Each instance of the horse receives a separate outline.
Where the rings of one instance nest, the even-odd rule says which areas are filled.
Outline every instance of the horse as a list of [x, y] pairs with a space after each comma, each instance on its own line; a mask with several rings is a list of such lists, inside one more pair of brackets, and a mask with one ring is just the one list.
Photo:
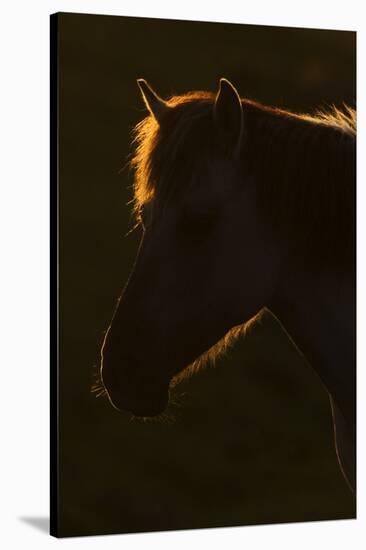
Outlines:
[[166, 410], [172, 388], [207, 362], [221, 353], [256, 321], [263, 311], [268, 310], [276, 317], [307, 362], [318, 374], [329, 395], [334, 424], [336, 452], [344, 477], [354, 492], [356, 484], [356, 452], [355, 195], [356, 111], [345, 105], [309, 114], [300, 114], [241, 98], [233, 84], [222, 77], [217, 93], [197, 91], [162, 99], [143, 78], [137, 82], [149, 114], [134, 129], [134, 152], [131, 164], [134, 171], [134, 214], [142, 229], [142, 237], [134, 267], [116, 307], [101, 348], [100, 375], [104, 391], [113, 407], [141, 417], [152, 417]]

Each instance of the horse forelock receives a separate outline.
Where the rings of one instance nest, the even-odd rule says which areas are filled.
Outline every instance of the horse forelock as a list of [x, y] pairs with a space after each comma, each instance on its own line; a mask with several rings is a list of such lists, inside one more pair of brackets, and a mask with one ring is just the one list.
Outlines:
[[186, 171], [199, 156], [201, 160], [205, 150], [205, 141], [198, 142], [199, 138], [205, 139], [210, 132], [204, 126], [210, 126], [211, 122], [210, 114], [214, 99], [214, 95], [207, 92], [193, 92], [180, 96], [175, 96], [166, 101], [169, 108], [160, 124], [150, 115], [137, 124], [134, 130], [134, 138], [133, 142], [135, 149], [131, 162], [131, 166], [135, 172], [134, 193], [135, 213], [155, 196], [167, 195], [177, 178], [173, 176], [180, 172], [180, 179], [182, 179], [182, 172]]

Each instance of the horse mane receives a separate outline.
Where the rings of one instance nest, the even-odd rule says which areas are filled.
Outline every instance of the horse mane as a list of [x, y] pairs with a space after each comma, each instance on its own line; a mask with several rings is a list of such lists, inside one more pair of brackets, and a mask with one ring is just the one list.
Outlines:
[[[243, 176], [250, 174], [254, 176], [261, 209], [274, 231], [291, 240], [302, 258], [308, 262], [325, 262], [329, 265], [338, 266], [351, 263], [355, 253], [355, 196], [356, 110], [344, 105], [342, 109], [332, 108], [312, 114], [297, 114], [286, 110], [265, 106], [252, 100], [242, 99], [244, 118], [244, 140], [240, 162]], [[151, 115], [138, 123], [134, 131], [135, 150], [131, 163], [135, 173], [134, 196], [135, 213], [138, 215], [143, 205], [153, 199], [162, 204], [174, 195], [184, 194], [196, 169], [202, 171], [219, 152], [213, 124], [212, 109], [215, 98], [214, 94], [207, 92], [191, 92], [184, 95], [171, 97], [167, 102], [170, 108], [159, 125]]]

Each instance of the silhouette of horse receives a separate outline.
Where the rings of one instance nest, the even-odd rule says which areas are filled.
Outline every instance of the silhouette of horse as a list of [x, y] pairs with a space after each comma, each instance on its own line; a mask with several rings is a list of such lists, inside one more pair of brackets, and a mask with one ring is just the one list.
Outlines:
[[298, 348], [316, 371], [329, 393], [334, 421], [337, 453], [342, 470], [351, 487], [355, 488], [355, 393], [356, 389], [355, 330], [355, 171], [356, 113], [348, 107], [312, 116], [295, 114], [241, 98], [229, 80], [221, 79], [218, 93], [193, 92], [163, 101], [144, 80], [137, 81], [150, 114], [135, 129], [136, 150], [132, 163], [135, 170], [135, 213], [143, 228], [143, 235], [134, 269], [116, 309], [103, 343], [101, 355], [101, 380], [110, 401], [117, 409], [130, 411], [137, 416], [155, 416], [165, 409], [169, 400], [169, 390], [184, 377], [221, 352], [254, 321], [263, 308], [267, 308], [276, 316]]

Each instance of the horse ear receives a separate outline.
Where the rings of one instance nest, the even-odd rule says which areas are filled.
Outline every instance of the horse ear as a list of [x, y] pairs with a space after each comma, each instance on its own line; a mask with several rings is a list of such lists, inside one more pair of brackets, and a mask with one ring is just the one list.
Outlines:
[[164, 114], [169, 108], [166, 102], [158, 96], [144, 79], [138, 79], [137, 83], [139, 87], [144, 101], [146, 106], [155, 120], [159, 123]]
[[240, 97], [235, 87], [225, 78], [221, 78], [219, 90], [216, 97], [214, 107], [214, 119], [217, 130], [221, 140], [233, 153], [237, 152], [240, 147], [243, 130], [243, 111]]

